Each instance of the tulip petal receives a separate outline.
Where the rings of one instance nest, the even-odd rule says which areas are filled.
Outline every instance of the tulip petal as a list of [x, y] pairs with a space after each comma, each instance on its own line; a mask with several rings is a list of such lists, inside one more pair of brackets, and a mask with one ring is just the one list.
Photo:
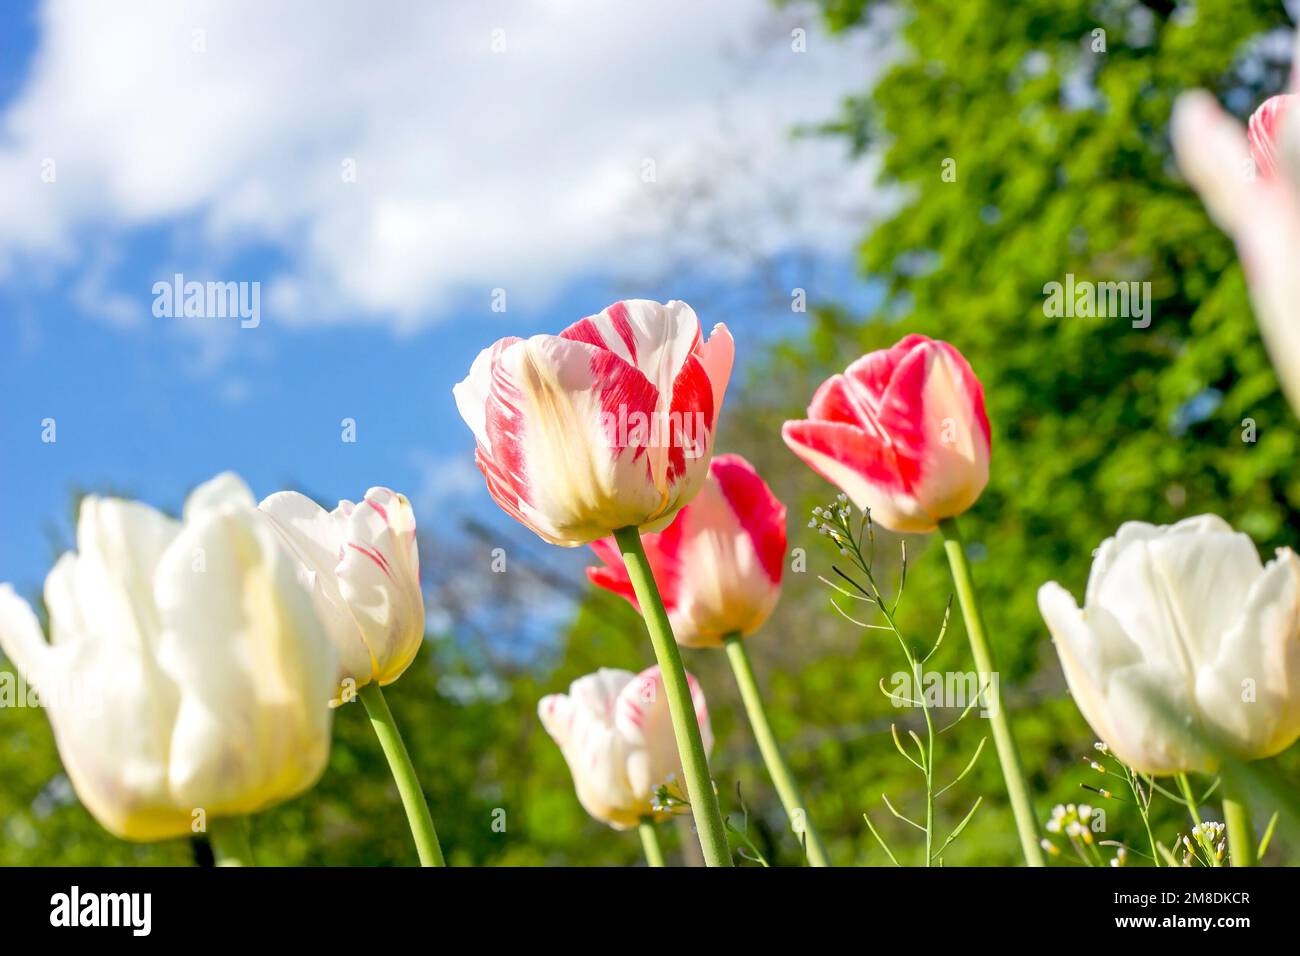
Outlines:
[[182, 516], [186, 522], [203, 510], [219, 510], [231, 508], [248, 508], [255, 507], [256, 501], [251, 491], [243, 480], [233, 472], [224, 472], [205, 482], [194, 489], [186, 500]]
[[[614, 725], [618, 732], [628, 743], [627, 772], [629, 784], [633, 793], [653, 794], [654, 790], [674, 777], [681, 779], [681, 766], [667, 696], [659, 666], [652, 666], [631, 679], [619, 693], [614, 709]], [[704, 696], [696, 677], [687, 673], [687, 679], [706, 754], [712, 751], [713, 738]]]
[[900, 474], [897, 457], [892, 447], [883, 444], [875, 437], [852, 425], [811, 420], [786, 422], [782, 431], [783, 438], [792, 451], [819, 475], [841, 489], [857, 507], [871, 510], [873, 519], [883, 526], [899, 532], [926, 532], [935, 530], [936, 524], [910, 493]]
[[1232, 526], [1217, 515], [1208, 513], [1181, 520], [1173, 525], [1160, 526], [1140, 521], [1123, 522], [1114, 536], [1105, 539], [1095, 552], [1088, 582], [1085, 603], [1091, 606], [1097, 602], [1101, 584], [1108, 574], [1116, 558], [1127, 546], [1136, 542], [1149, 541], [1170, 534], [1233, 533]]
[[[1292, 550], [1283, 548], [1252, 583], [1237, 622], [1225, 634], [1212, 663], [1199, 671], [1196, 686], [1197, 703], [1208, 725], [1221, 736], [1225, 743], [1247, 759], [1268, 758], [1288, 748], [1300, 735], [1300, 561]], [[1219, 589], [1218, 598], [1229, 592]]]
[[372, 678], [376, 666], [366, 642], [361, 639], [356, 622], [340, 589], [337, 570], [342, 555], [345, 519], [337, 513], [332, 514], [304, 495], [292, 491], [273, 494], [262, 501], [258, 509], [268, 516], [288, 547], [300, 563], [300, 579], [313, 594], [318, 614], [340, 656], [341, 674], [363, 685]]
[[1102, 607], [1079, 610], [1070, 594], [1053, 581], [1038, 590], [1039, 609], [1051, 632], [1073, 698], [1092, 729], [1126, 763], [1146, 773], [1166, 773], [1194, 769], [1209, 769], [1212, 762], [1196, 741], [1178, 722], [1178, 715], [1192, 713], [1190, 687], [1184, 675], [1166, 663], [1145, 661], [1138, 646], [1115, 617]]
[[718, 417], [720, 416], [734, 361], [734, 341], [725, 324], [718, 323], [713, 328], [708, 339], [698, 349], [698, 358], [712, 386], [712, 406], [714, 414], [711, 428], [716, 431]]
[[560, 334], [561, 338], [585, 343], [614, 354], [625, 363], [639, 370], [661, 395], [671, 395], [672, 385], [688, 358], [700, 345], [701, 331], [697, 316], [688, 304], [675, 300], [662, 304], [651, 300], [635, 299], [615, 303], [596, 315], [579, 320]]
[[934, 519], [965, 512], [978, 499], [989, 479], [990, 429], [985, 409], [982, 386], [964, 357], [947, 343], [935, 342], [915, 350], [899, 364], [882, 401], [880, 419], [896, 449], [902, 473], [913, 495]]
[[503, 351], [515, 343], [522, 341], [519, 337], [512, 336], [500, 339], [491, 346], [482, 350], [473, 362], [468, 377], [453, 387], [453, 395], [461, 417], [471, 429], [479, 444], [490, 457], [491, 445], [486, 426], [486, 407], [491, 391], [494, 365]]
[[1235, 532], [1206, 531], [1193, 533], [1171, 532], [1130, 543], [1113, 559], [1112, 567], [1096, 589], [1097, 602], [1115, 615], [1131, 638], [1138, 643], [1148, 661], [1183, 673], [1188, 687], [1194, 682], [1196, 672], [1210, 660], [1223, 633], [1236, 621], [1238, 609], [1222, 599], [1224, 594], [1246, 594], [1262, 568], [1251, 539]]
[[[329, 751], [330, 699], [336, 687], [339, 660], [317, 617], [310, 594], [299, 582], [297, 564], [265, 514], [251, 509], [202, 510], [165, 553], [157, 572], [157, 598], [164, 627], [157, 662], [180, 687], [181, 699], [173, 730], [169, 776], [172, 790], [180, 805], [203, 806], [210, 815], [249, 814], [310, 787], [323, 771]], [[206, 555], [203, 570], [196, 570], [189, 557], [197, 551]]]
[[574, 547], [605, 536], [618, 527], [637, 526], [665, 512], [671, 502], [667, 492], [651, 482], [645, 444], [635, 442], [637, 421], [650, 428], [658, 404], [655, 390], [645, 376], [610, 352], [555, 336], [538, 336], [505, 349], [497, 363], [485, 426], [490, 439], [492, 475], [518, 498], [511, 504], [523, 522], [549, 542]]
[[29, 603], [17, 595], [9, 584], [0, 584], [0, 649], [30, 683], [40, 686], [39, 673], [48, 660], [50, 649], [42, 631], [38, 620]]
[[52, 618], [51, 635], [54, 645], [85, 638], [152, 654], [160, 627], [153, 598], [153, 581], [158, 562], [179, 534], [180, 524], [152, 508], [133, 501], [87, 496], [81, 503], [77, 527], [78, 553], [64, 555], [47, 578], [45, 594]]
[[1248, 174], [1251, 161], [1249, 145], [1240, 125], [1220, 108], [1212, 96], [1202, 91], [1193, 91], [1180, 95], [1175, 104], [1171, 121], [1171, 135], [1180, 169], [1199, 194], [1211, 215], [1220, 226], [1230, 233], [1236, 232], [1240, 218], [1249, 207], [1253, 183]]
[[1251, 155], [1255, 162], [1260, 176], [1270, 178], [1278, 175], [1280, 168], [1280, 153], [1278, 144], [1282, 133], [1283, 123], [1294, 96], [1290, 94], [1281, 94], [1269, 98], [1253, 113], [1248, 122], [1247, 137]]

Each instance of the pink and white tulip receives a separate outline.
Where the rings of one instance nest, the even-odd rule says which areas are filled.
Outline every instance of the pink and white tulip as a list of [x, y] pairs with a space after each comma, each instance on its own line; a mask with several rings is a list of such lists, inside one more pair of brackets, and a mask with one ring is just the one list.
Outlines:
[[[680, 510], [671, 525], [661, 533], [644, 535], [642, 541], [679, 645], [691, 647], [719, 647], [728, 634], [750, 635], [765, 622], [779, 599], [786, 547], [786, 509], [750, 464], [737, 454], [715, 456], [710, 466], [708, 481], [691, 503]], [[592, 582], [626, 598], [640, 610], [618, 546], [608, 538], [591, 545], [605, 566], [587, 568]]]
[[786, 422], [782, 432], [787, 445], [817, 473], [840, 488], [860, 508], [869, 509], [875, 523], [896, 532], [934, 532], [940, 520], [962, 514], [977, 500], [989, 478], [990, 431], [981, 384], [962, 354], [950, 344], [913, 333], [889, 349], [869, 353], [823, 383], [813, 397], [806, 420]]
[[715, 431], [733, 361], [734, 345], [725, 325], [718, 324], [706, 341], [694, 312], [686, 303], [626, 300], [579, 321], [557, 335], [503, 338], [479, 354], [466, 378], [453, 389], [459, 412], [477, 439], [476, 460], [492, 496], [505, 511], [550, 543], [567, 546], [588, 544], [626, 526], [652, 531], [663, 529], [703, 485], [712, 451]]
[[1180, 96], [1173, 113], [1172, 137], [1180, 168], [1200, 195], [1213, 219], [1235, 240], [1264, 342], [1292, 407], [1300, 414], [1300, 269], [1295, 268], [1300, 254], [1300, 111], [1292, 108], [1297, 94], [1275, 96], [1263, 103], [1251, 118], [1247, 130], [1218, 106], [1212, 95], [1199, 91]]
[[258, 507], [270, 517], [299, 562], [301, 575], [312, 589], [322, 619], [341, 657], [341, 680], [351, 682], [342, 697], [374, 680], [384, 686], [398, 679], [414, 659], [422, 643], [425, 629], [425, 613], [419, 577], [419, 561], [414, 512], [407, 498], [385, 487], [370, 488], [359, 505], [344, 499], [332, 513], [298, 492], [282, 492], [269, 496]]
[[[635, 827], [643, 817], [663, 819], [667, 812], [655, 809], [655, 789], [682, 773], [663, 680], [657, 665], [637, 674], [624, 670], [603, 668], [571, 683], [568, 694], [552, 694], [539, 701], [539, 715], [545, 729], [560, 747], [570, 769], [580, 803], [595, 818], [619, 830]], [[712, 749], [713, 740], [704, 696], [694, 676], [686, 675], [706, 752]]]

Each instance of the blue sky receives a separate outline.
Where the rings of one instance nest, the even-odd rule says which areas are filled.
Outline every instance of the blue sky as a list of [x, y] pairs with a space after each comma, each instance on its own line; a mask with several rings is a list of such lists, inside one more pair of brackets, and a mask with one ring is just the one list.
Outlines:
[[[726, 51], [736, 10], [759, 19], [782, 56], [791, 27], [760, 3], [728, 2], [726, 15], [698, 17], [690, 50], [695, 83], [635, 84], [604, 101], [572, 70], [572, 30], [564, 19], [528, 20], [509, 3], [492, 5], [489, 19], [425, 23], [421, 4], [391, 4], [391, 32], [428, 35], [445, 45], [446, 60], [430, 68], [418, 47], [392, 49], [390, 36], [319, 16], [305, 36], [295, 23], [257, 23], [259, 5], [108, 5], [92, 14], [60, 2], [0, 5], [0, 444], [0, 578], [32, 593], [70, 534], [70, 499], [76, 489], [113, 490], [175, 511], [191, 486], [226, 468], [242, 473], [259, 496], [296, 486], [328, 503], [381, 483], [409, 493], [422, 520], [493, 509], [472, 465], [472, 439], [453, 408], [451, 391], [479, 350], [501, 335], [554, 331], [620, 297], [699, 299], [703, 323], [728, 322], [742, 360], [766, 336], [797, 326], [800, 319], [756, 302], [754, 261], [816, 294], [861, 295], [845, 255], [871, 198], [866, 168], [821, 145], [790, 144], [786, 118], [812, 120], [831, 111], [842, 87], [862, 84], [862, 68], [842, 69], [858, 52], [827, 46], [817, 67], [786, 59], [797, 72], [771, 85], [742, 84]], [[262, 283], [262, 324], [244, 330], [235, 319], [154, 317], [152, 285], [179, 271], [188, 279]], [[378, 54], [386, 68], [363, 82], [317, 94], [348, 71], [330, 57]], [[752, 241], [754, 259], [710, 255], [719, 225]], [[274, 44], [249, 50], [244, 37], [269, 33], [301, 46], [300, 66], [282, 67]], [[794, 222], [769, 213], [774, 182], [788, 194], [814, 193]], [[711, 181], [715, 199], [702, 227], [681, 225], [680, 212], [699, 213], [683, 195]], [[500, 38], [521, 50], [515, 76], [488, 58]], [[549, 83], [572, 96], [554, 117], [538, 116], [558, 100], [548, 92], [530, 106], [529, 90]], [[757, 158], [758, 172], [733, 170], [718, 143]], [[357, 158], [360, 182], [336, 187], [340, 158]], [[406, 94], [436, 80], [448, 95], [430, 104]], [[491, 311], [493, 288], [507, 290], [507, 312]], [[356, 443], [340, 440], [342, 419], [356, 419]], [[456, 85], [494, 99], [465, 106]], [[56, 160], [56, 182], [41, 182], [41, 161]], [[644, 182], [647, 152], [660, 166], [653, 182]], [[45, 419], [56, 421], [57, 441], [41, 441]], [[501, 120], [502, 128], [478, 136], [477, 124]]]

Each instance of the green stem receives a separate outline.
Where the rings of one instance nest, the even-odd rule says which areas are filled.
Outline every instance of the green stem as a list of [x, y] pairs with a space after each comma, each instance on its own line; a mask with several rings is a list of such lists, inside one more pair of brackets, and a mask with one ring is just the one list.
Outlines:
[[[1125, 774], [1145, 829], [1150, 847], [1154, 864], [1158, 869], [1161, 865], [1160, 854], [1149, 821], [1149, 811], [1150, 793], [1147, 793], [1145, 800], [1138, 780], [1134, 771], [1125, 765]], [[1185, 775], [1182, 775], [1185, 782]]]
[[1233, 867], [1247, 867], [1256, 865], [1256, 840], [1249, 807], [1242, 793], [1235, 790], [1229, 791], [1225, 780], [1225, 794], [1223, 800], [1223, 809], [1228, 838], [1229, 858]]
[[247, 819], [243, 817], [223, 817], [212, 820], [208, 836], [216, 867], [242, 867], [255, 865], [250, 842]]
[[657, 836], [654, 819], [648, 816], [639, 821], [638, 828], [648, 867], [654, 868], [665, 867], [665, 860]]
[[709, 771], [700, 731], [680, 653], [636, 527], [625, 527], [614, 532], [652, 643], [668, 698], [668, 703], [689, 800], [707, 866], [733, 866], [717, 796]]
[[815, 829], [793, 776], [781, 753], [777, 740], [772, 730], [743, 640], [737, 632], [724, 637], [724, 643], [750, 724], [766, 767], [792, 825], [801, 825], [809, 864], [816, 867], [830, 867], [828, 855]]
[[1200, 826], [1202, 822], [1191, 785], [1188, 777], [1186, 773], [1178, 773], [1176, 777], [1186, 805], [1190, 815], [1194, 821], [1195, 825]]
[[924, 691], [924, 673], [923, 662], [917, 661], [910, 651], [905, 648], [913, 670], [914, 688], [919, 690], [919, 697], [927, 730], [927, 747], [922, 752], [926, 782], [926, 816], [925, 843], [926, 867], [932, 866], [934, 861], [933, 846], [935, 822], [934, 773], [934, 751], [935, 729]]
[[401, 798], [422, 866], [446, 866], [429, 810], [408, 752], [378, 682], [373, 681], [360, 689], [359, 694], [387, 759]]
[[1003, 704], [1000, 685], [996, 678], [996, 668], [977, 600], [961, 534], [955, 518], [944, 518], [939, 525], [980, 682], [980, 686], [987, 686], [990, 697], [990, 715], [994, 740], [1026, 861], [1031, 866], [1044, 866], [1037, 821], [1007, 712]]

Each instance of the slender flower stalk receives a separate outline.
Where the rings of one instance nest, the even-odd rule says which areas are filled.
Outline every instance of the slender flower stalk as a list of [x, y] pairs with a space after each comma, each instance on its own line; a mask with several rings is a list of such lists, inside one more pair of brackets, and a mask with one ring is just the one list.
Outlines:
[[1199, 826], [1202, 822], [1195, 797], [1188, 777], [1186, 773], [1179, 773], [1176, 776], [1185, 804], [1194, 823]]
[[710, 866], [733, 866], [717, 797], [709, 771], [703, 743], [680, 653], [636, 526], [615, 530], [614, 535], [620, 549], [661, 670], [690, 803], [706, 864]]
[[980, 685], [988, 687], [990, 716], [994, 740], [1026, 861], [1031, 866], [1044, 866], [1036, 817], [1007, 711], [1003, 703], [999, 681], [995, 680], [996, 667], [980, 611], [960, 531], [955, 518], [946, 518], [938, 523], [977, 670]]
[[255, 865], [249, 838], [248, 821], [243, 817], [220, 817], [212, 820], [208, 836], [216, 867], [242, 867]]
[[658, 838], [653, 817], [647, 816], [639, 821], [638, 828], [640, 837], [648, 866], [654, 868], [666, 867], [665, 860]]
[[[960, 715], [946, 726], [937, 730], [925, 692], [925, 665], [939, 649], [946, 634], [951, 606], [950, 597], [937, 638], [925, 654], [915, 650], [898, 625], [895, 614], [901, 602], [906, 579], [907, 564], [905, 542], [902, 547], [898, 587], [892, 598], [886, 599], [874, 573], [874, 526], [869, 511], [864, 511], [855, 531], [846, 494], [841, 494], [829, 508], [815, 508], [809, 525], [830, 538], [842, 557], [848, 558], [851, 573], [836, 565], [831, 569], [852, 591], [822, 576], [821, 581], [831, 587], [842, 599], [864, 601], [876, 607], [886, 624], [880, 625], [860, 620], [832, 597], [832, 604], [843, 618], [859, 627], [889, 631], [894, 635], [908, 665], [914, 691], [887, 690], [881, 681], [881, 690], [895, 706], [909, 705], [921, 709], [926, 727], [926, 741], [911, 729], [907, 732], [917, 751], [914, 757], [904, 748], [896, 725], [891, 725], [891, 735], [897, 751], [925, 777], [925, 823], [921, 824], [902, 814], [883, 792], [880, 796], [892, 815], [925, 834], [925, 866], [943, 865], [943, 855], [969, 824], [984, 798], [978, 797], [962, 819], [935, 848], [936, 800], [967, 776], [978, 761], [988, 738], [982, 738], [964, 769], [946, 785], [936, 788], [935, 767], [935, 738], [958, 725], [985, 696], [984, 689], [975, 694]], [[893, 864], [901, 864], [867, 814], [863, 815], [868, 828]]]
[[430, 867], [446, 865], [429, 810], [408, 752], [378, 682], [372, 682], [360, 688], [358, 695], [364, 704], [378, 739], [388, 761], [404, 807], [422, 866]]
[[1230, 859], [1232, 867], [1247, 867], [1257, 865], [1255, 835], [1249, 806], [1241, 792], [1225, 787], [1226, 792], [1223, 801], [1224, 822], [1227, 828]]
[[805, 849], [810, 865], [817, 867], [826, 867], [831, 865], [825, 849], [812, 823], [797, 785], [784, 759], [770, 724], [742, 637], [736, 632], [724, 638], [724, 643], [750, 724], [765, 764], [788, 816], [805, 840]]

